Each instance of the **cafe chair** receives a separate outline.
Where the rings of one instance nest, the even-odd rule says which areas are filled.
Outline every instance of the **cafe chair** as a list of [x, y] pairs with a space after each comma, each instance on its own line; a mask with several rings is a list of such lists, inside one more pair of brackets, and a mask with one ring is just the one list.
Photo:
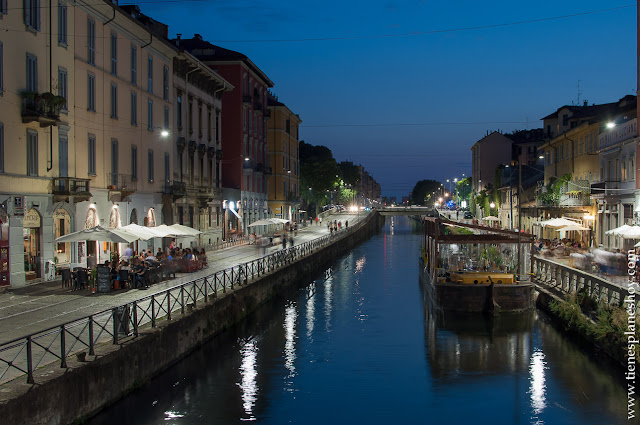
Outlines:
[[88, 286], [88, 274], [86, 270], [84, 269], [78, 269], [76, 273], [76, 282], [75, 289], [83, 289]]
[[131, 286], [131, 278], [129, 274], [129, 270], [124, 269], [126, 270], [119, 270], [119, 277], [121, 288], [125, 288], [128, 283], [130, 288]]
[[61, 268], [62, 282], [62, 287], [71, 287], [72, 285], [72, 275], [71, 270], [67, 268], [63, 268], [62, 270]]

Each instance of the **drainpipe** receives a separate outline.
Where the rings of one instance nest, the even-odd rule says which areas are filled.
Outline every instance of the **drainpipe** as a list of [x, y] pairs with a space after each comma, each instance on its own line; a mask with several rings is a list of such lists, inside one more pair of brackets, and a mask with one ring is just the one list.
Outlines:
[[[50, 71], [49, 86], [49, 92], [53, 92], [52, 83], [53, 76], [52, 63], [52, 46], [53, 42], [52, 37], [52, 7], [49, 7], [49, 67]], [[47, 172], [51, 171], [53, 167], [53, 125], [50, 128], [50, 144], [49, 155], [50, 153], [49, 163], [47, 167]]]

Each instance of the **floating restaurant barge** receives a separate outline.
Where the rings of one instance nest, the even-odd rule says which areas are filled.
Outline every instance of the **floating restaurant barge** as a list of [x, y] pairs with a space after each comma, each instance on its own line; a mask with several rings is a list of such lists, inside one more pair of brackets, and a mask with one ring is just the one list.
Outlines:
[[462, 223], [439, 218], [426, 217], [423, 222], [422, 254], [420, 260], [420, 279], [427, 298], [435, 310], [476, 313], [484, 312], [496, 315], [501, 312], [518, 312], [533, 309], [535, 305], [535, 289], [531, 278], [533, 270], [533, 235], [518, 232]]

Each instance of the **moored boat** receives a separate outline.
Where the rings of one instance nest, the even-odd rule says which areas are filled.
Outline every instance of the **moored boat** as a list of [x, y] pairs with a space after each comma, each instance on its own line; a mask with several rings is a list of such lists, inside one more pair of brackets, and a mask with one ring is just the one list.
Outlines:
[[486, 312], [496, 315], [502, 312], [517, 312], [533, 309], [535, 304], [535, 288], [531, 279], [532, 271], [533, 236], [529, 234], [452, 221], [447, 219], [426, 217], [423, 224], [422, 254], [420, 260], [420, 278], [425, 292], [425, 296], [436, 310], [466, 312]]

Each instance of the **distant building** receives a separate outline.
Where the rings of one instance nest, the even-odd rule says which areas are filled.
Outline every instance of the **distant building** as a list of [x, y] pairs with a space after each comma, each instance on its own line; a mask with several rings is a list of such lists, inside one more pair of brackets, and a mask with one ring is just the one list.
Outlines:
[[510, 164], [512, 160], [512, 146], [513, 142], [509, 137], [498, 132], [494, 131], [476, 142], [471, 148], [472, 154], [472, 187], [474, 192], [479, 192], [488, 186], [494, 184], [496, 169], [501, 165]]

